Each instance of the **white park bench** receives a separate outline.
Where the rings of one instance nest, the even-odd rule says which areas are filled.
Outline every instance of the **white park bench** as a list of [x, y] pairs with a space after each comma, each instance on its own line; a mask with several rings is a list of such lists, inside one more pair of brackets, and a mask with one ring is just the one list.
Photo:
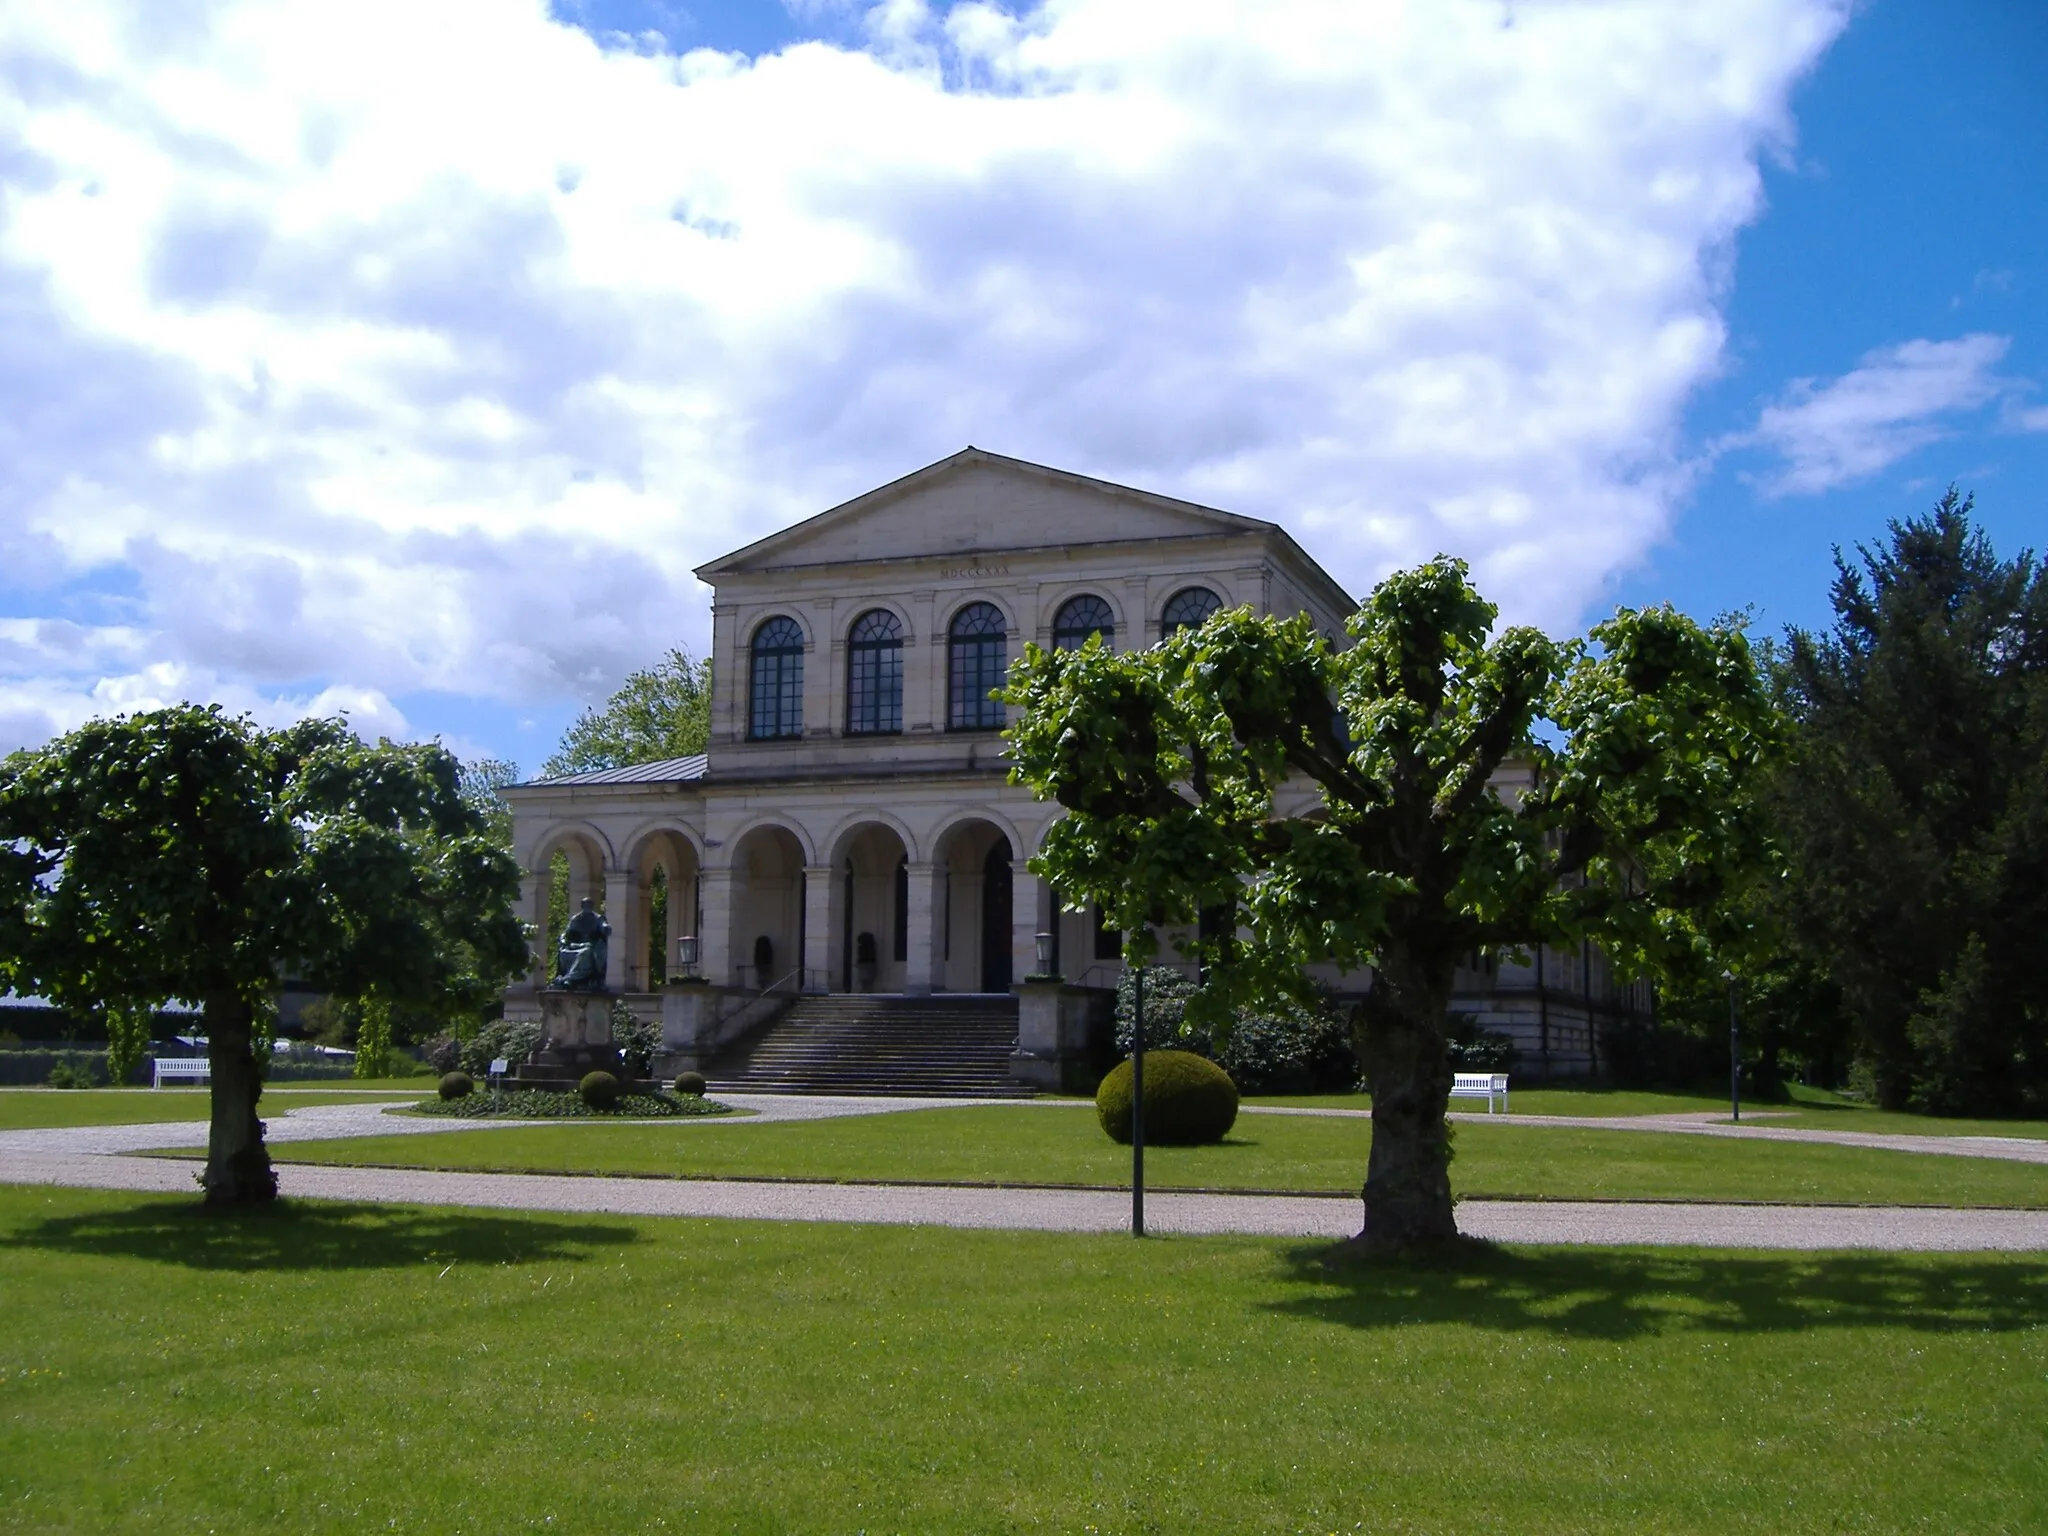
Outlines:
[[1494, 1099], [1498, 1098], [1501, 1112], [1506, 1114], [1508, 1106], [1508, 1076], [1504, 1074], [1480, 1074], [1460, 1073], [1454, 1075], [1454, 1082], [1450, 1094], [1450, 1098], [1485, 1098], [1488, 1102], [1488, 1114], [1494, 1113]]
[[205, 1082], [210, 1081], [210, 1062], [208, 1058], [160, 1058], [155, 1058], [153, 1086], [160, 1088], [168, 1081], [176, 1080]]

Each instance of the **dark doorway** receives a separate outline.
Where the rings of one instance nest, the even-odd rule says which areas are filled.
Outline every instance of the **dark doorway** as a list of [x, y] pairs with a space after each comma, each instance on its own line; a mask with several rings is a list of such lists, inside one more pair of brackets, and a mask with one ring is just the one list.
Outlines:
[[1008, 993], [1012, 982], [1011, 943], [1012, 913], [1012, 853], [1006, 838], [999, 835], [984, 860], [981, 935], [982, 991], [988, 993]]

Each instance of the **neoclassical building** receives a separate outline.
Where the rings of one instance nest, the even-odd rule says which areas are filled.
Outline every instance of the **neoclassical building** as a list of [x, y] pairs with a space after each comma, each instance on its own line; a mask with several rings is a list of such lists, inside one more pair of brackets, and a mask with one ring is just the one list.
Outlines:
[[[528, 921], [547, 928], [551, 865], [566, 858], [572, 902], [590, 895], [612, 922], [608, 983], [615, 992], [653, 996], [659, 972], [675, 975], [689, 947], [721, 1018], [720, 1038], [771, 1016], [776, 999], [835, 993], [1009, 995], [1038, 965], [1038, 935], [1047, 935], [1068, 996], [1114, 987], [1120, 944], [1088, 911], [1068, 911], [1026, 866], [1058, 808], [1005, 781], [1002, 707], [988, 696], [1026, 644], [1077, 646], [1096, 633], [1118, 648], [1141, 647], [1226, 605], [1311, 618], [1336, 639], [1355, 603], [1278, 525], [970, 448], [700, 567], [712, 601], [713, 724], [705, 755], [535, 782], [510, 790]], [[1548, 998], [1536, 1026], [1554, 1070], [1585, 1070], [1592, 1045], [1587, 1007], [1552, 1023]], [[1521, 1033], [1501, 967], [1473, 974], [1489, 1022]], [[671, 1046], [712, 1051], [710, 1025], [669, 1005]], [[528, 1013], [538, 976], [508, 997], [508, 1014]], [[650, 933], [655, 889], [666, 891], [666, 935]], [[1593, 956], [1579, 991], [1592, 1003]]]

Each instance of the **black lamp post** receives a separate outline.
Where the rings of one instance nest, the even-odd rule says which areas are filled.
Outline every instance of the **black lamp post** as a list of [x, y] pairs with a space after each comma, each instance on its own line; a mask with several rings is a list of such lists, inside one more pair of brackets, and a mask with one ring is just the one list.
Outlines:
[[1723, 972], [1729, 991], [1730, 1080], [1732, 1119], [1739, 1124], [1740, 1114], [1740, 1040], [1737, 977], [1731, 969]]
[[1132, 1083], [1131, 1135], [1133, 1154], [1131, 1235], [1140, 1238], [1144, 1237], [1144, 1185], [1143, 1064], [1145, 1024], [1144, 1019], [1144, 966], [1141, 962], [1134, 973], [1134, 1001], [1132, 1055]]

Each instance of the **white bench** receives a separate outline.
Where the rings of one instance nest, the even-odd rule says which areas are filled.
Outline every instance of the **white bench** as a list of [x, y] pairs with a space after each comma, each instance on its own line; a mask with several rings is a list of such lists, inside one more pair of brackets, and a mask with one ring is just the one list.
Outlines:
[[1494, 1113], [1494, 1099], [1498, 1098], [1501, 1112], [1506, 1114], [1508, 1106], [1508, 1076], [1504, 1074], [1477, 1074], [1456, 1073], [1449, 1097], [1485, 1098], [1488, 1102], [1488, 1114]]
[[210, 1060], [206, 1058], [159, 1058], [154, 1061], [154, 1087], [162, 1087], [168, 1080], [210, 1082]]

